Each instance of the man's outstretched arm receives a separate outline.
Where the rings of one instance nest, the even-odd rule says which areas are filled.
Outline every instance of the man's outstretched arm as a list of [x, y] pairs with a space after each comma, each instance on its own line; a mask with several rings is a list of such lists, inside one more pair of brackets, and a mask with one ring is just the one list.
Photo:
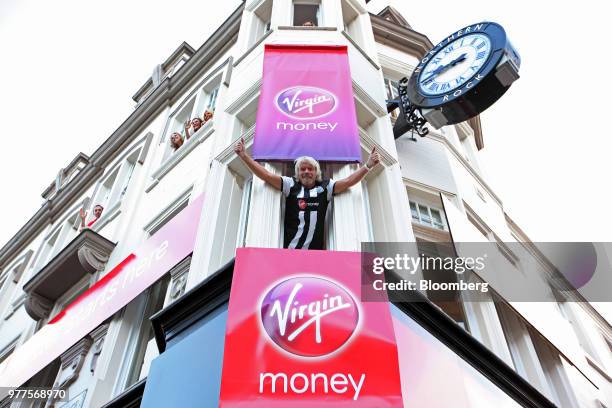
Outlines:
[[235, 152], [245, 164], [253, 173], [255, 175], [278, 190], [281, 190], [282, 186], [282, 180], [280, 176], [272, 173], [267, 170], [261, 165], [254, 160], [247, 154], [244, 145], [244, 141], [242, 137], [235, 146], [234, 149]]
[[336, 181], [334, 188], [334, 193], [337, 194], [341, 193], [347, 190], [354, 185], [360, 182], [371, 169], [376, 166], [380, 162], [380, 158], [378, 152], [376, 152], [376, 147], [373, 148], [367, 161], [366, 164], [358, 169], [346, 178]]

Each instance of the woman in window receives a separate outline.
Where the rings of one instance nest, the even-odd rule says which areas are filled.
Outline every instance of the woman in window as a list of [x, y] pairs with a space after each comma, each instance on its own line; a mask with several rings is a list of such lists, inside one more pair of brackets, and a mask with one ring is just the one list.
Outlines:
[[204, 113], [204, 123], [205, 123], [211, 119], [212, 119], [213, 115], [213, 112], [208, 110], [207, 109]]
[[174, 150], [175, 151], [183, 145], [184, 139], [183, 141], [183, 136], [178, 132], [173, 132], [170, 138], [170, 142], [171, 146]]

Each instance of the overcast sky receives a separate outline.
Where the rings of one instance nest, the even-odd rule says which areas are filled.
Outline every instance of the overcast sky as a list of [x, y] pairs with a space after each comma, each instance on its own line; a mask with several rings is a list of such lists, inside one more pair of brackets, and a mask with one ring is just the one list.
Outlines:
[[[485, 148], [481, 153], [486, 180], [501, 198], [506, 210], [534, 241], [610, 241], [612, 224], [609, 208], [612, 196], [609, 179], [611, 172], [609, 132], [605, 127], [608, 117], [604, 111], [612, 86], [606, 74], [612, 61], [602, 42], [603, 28], [609, 24], [602, 4], [591, 0], [567, 4], [530, 1], [498, 2], [480, 0], [442, 1], [435, 2], [397, 1], [392, 3], [416, 30], [426, 34], [435, 43], [460, 27], [484, 20], [496, 21], [503, 25], [522, 57], [521, 77], [495, 105], [481, 115]], [[184, 40], [197, 49], [212, 32], [239, 4], [238, 0], [220, 2], [179, 0], [172, 3], [148, 0], [89, 2], [74, 0], [39, 1], [27, 0], [1, 0], [0, 5], [0, 128], [4, 143], [0, 153], [0, 171], [4, 190], [0, 220], [0, 246], [10, 239], [42, 204], [41, 193], [53, 180], [58, 171], [80, 152], [90, 155], [122, 122], [134, 108], [131, 97], [150, 75], [155, 65], [161, 62]], [[378, 12], [387, 1], [373, 0], [369, 7]]]

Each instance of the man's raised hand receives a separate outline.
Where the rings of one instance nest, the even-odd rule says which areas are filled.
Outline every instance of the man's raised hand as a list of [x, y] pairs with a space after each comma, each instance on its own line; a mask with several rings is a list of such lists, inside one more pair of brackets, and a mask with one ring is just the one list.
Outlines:
[[240, 157], [242, 157], [245, 153], [244, 140], [242, 137], [236, 144], [234, 147], [234, 152]]
[[374, 146], [366, 163], [366, 168], [371, 169], [380, 163], [380, 157], [377, 151], [376, 152], [376, 147]]

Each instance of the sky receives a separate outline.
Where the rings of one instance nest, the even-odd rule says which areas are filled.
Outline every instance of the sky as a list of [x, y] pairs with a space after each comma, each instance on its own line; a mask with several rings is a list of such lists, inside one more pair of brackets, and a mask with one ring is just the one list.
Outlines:
[[[499, 101], [481, 115], [485, 147], [480, 154], [485, 179], [504, 203], [504, 209], [534, 241], [612, 241], [612, 217], [608, 209], [612, 196], [608, 176], [612, 174], [612, 161], [608, 159], [611, 144], [606, 129], [606, 96], [612, 93], [612, 84], [605, 72], [612, 61], [601, 40], [606, 21], [603, 6], [593, 0], [577, 2], [497, 2], [478, 0], [422, 2], [399, 0], [389, 2], [401, 12], [414, 29], [427, 35], [434, 44], [461, 27], [484, 20], [502, 23], [522, 58], [521, 77]], [[197, 49], [221, 22], [240, 4], [239, 0], [221, 2], [178, 0], [171, 3], [152, 0], [89, 2], [74, 0], [39, 1], [27, 0], [1, 0], [0, 5], [0, 129], [4, 145], [0, 152], [0, 172], [4, 190], [0, 220], [0, 246], [8, 241], [44, 202], [39, 194], [54, 180], [56, 174], [80, 152], [90, 155], [125, 119], [135, 107], [131, 97], [149, 77], [155, 65], [162, 62], [184, 41]], [[379, 11], [389, 1], [373, 0], [367, 8]]]

